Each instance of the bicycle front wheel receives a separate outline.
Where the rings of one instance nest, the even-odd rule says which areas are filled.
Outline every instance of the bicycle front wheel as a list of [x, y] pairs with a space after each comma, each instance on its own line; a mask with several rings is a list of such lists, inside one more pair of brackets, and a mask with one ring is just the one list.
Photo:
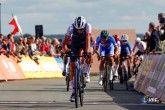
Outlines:
[[83, 99], [84, 101], [84, 91], [85, 77], [83, 73], [80, 77], [80, 83], [79, 92], [80, 100], [80, 104], [82, 107], [84, 103]]
[[67, 91], [69, 91], [69, 89], [70, 77], [68, 76], [67, 75], [66, 80]]
[[108, 67], [106, 66], [104, 71], [103, 84], [104, 92], [107, 92], [107, 88], [108, 80]]
[[78, 71], [76, 67], [74, 74], [74, 84], [75, 98], [75, 107], [78, 108], [79, 94], [78, 96], [79, 92], [78, 94], [79, 90], [78, 87], [78, 81], [79, 83], [78, 79], [79, 81], [78, 76]]

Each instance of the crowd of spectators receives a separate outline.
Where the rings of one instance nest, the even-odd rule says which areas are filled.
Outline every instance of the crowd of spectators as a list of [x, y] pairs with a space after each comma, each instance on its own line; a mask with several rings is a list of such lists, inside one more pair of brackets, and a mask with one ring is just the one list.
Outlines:
[[28, 37], [28, 38], [24, 36], [19, 38], [17, 42], [14, 41], [14, 38], [12, 34], [8, 34], [7, 37], [8, 38], [4, 38], [3, 34], [0, 34], [0, 54], [3, 54], [7, 56], [8, 57], [10, 57], [10, 55], [14, 56], [18, 62], [21, 62], [22, 57], [25, 56], [29, 56], [31, 58], [36, 55], [44, 56], [48, 56], [59, 57], [60, 55], [60, 47], [61, 39], [59, 40], [55, 38], [54, 39], [50, 39], [43, 36], [40, 39], [33, 36]]
[[[19, 63], [24, 54], [24, 56], [29, 56], [31, 59], [35, 55], [47, 56], [60, 57], [60, 48], [62, 40], [60, 38], [59, 40], [55, 38], [54, 39], [50, 39], [43, 36], [40, 38], [35, 38], [34, 36], [26, 37], [24, 36], [19, 38], [19, 39], [16, 43], [15, 41], [12, 34], [8, 34], [7, 37], [8, 38], [4, 38], [3, 34], [0, 34], [0, 54], [3, 54], [7, 56], [8, 57], [11, 55], [15, 57]], [[160, 24], [157, 27], [156, 24], [154, 22], [150, 22], [149, 25], [148, 30], [145, 34], [144, 36], [144, 40], [147, 44], [147, 48], [146, 53], [160, 51], [165, 53], [165, 13], [159, 13], [158, 16], [158, 20]]]
[[158, 20], [160, 24], [157, 26], [156, 25], [154, 22], [151, 22], [149, 23], [148, 32], [146, 32], [144, 36], [144, 40], [147, 44], [147, 49], [146, 51], [147, 53], [152, 52], [154, 53], [158, 51], [162, 53], [165, 53], [165, 13], [159, 13], [158, 16]]

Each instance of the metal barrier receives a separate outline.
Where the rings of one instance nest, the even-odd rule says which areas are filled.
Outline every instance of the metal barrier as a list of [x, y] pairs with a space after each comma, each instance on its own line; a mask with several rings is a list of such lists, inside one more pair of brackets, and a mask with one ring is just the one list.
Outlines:
[[151, 97], [158, 98], [162, 101], [165, 101], [165, 54], [162, 52], [158, 52], [154, 53], [149, 53], [149, 54], [144, 56], [144, 60], [142, 62], [141, 66], [139, 67], [139, 71], [136, 79], [134, 83], [134, 89], [145, 94], [146, 95]]

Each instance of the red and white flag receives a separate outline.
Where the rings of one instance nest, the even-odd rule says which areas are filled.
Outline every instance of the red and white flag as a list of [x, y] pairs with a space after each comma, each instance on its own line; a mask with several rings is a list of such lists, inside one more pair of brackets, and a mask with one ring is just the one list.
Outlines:
[[9, 24], [14, 26], [14, 30], [10, 33], [14, 35], [18, 32], [20, 32], [21, 36], [22, 34], [22, 30], [19, 24], [18, 23], [17, 17], [12, 15], [13, 19], [11, 20]]

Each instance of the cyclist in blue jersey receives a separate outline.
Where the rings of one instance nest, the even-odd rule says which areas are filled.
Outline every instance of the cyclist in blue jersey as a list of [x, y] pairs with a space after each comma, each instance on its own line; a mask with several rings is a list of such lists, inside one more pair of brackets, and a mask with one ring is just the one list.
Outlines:
[[119, 66], [120, 80], [121, 85], [122, 84], [124, 80], [123, 79], [123, 75], [121, 75], [121, 68], [123, 67], [121, 67], [123, 59], [124, 56], [124, 58], [128, 57], [127, 60], [128, 73], [128, 77], [131, 78], [132, 76], [130, 72], [130, 64], [133, 53], [133, 51], [131, 45], [128, 41], [128, 35], [126, 34], [124, 34], [121, 36], [120, 45], [121, 50], [120, 55], [120, 62]]
[[[113, 58], [115, 53], [116, 57], [118, 53], [118, 47], [116, 42], [113, 36], [109, 34], [107, 30], [102, 30], [100, 34], [101, 35], [97, 37], [96, 41], [96, 45], [95, 52], [101, 60], [99, 67], [100, 73], [99, 80], [98, 84], [99, 82], [99, 85], [102, 85], [103, 82], [102, 81], [103, 72], [104, 70], [105, 56], [109, 56], [109, 62], [110, 70], [111, 70], [109, 74], [111, 75], [109, 76], [112, 77], [114, 76], [110, 76], [114, 73], [111, 72], [113, 72], [114, 58]], [[100, 53], [98, 53], [98, 49], [100, 46]], [[115, 52], [114, 54], [114, 50], [116, 50]]]
[[[71, 53], [72, 51], [74, 55], [81, 55], [83, 51], [84, 52], [90, 53], [90, 42], [91, 32], [92, 28], [90, 24], [86, 22], [85, 18], [82, 16], [78, 16], [80, 17], [77, 17], [72, 25], [70, 26], [69, 27], [65, 36], [65, 37], [62, 48], [64, 49], [61, 49], [65, 52], [67, 52], [70, 50], [67, 47], [67, 45], [69, 41], [70, 38], [71, 40]], [[73, 78], [76, 64], [75, 61], [76, 63], [75, 59], [77, 58], [71, 58], [70, 60], [70, 64], [71, 72], [70, 77], [72, 89], [72, 93], [70, 99], [71, 102], [74, 102], [75, 101], [74, 94], [74, 82]], [[90, 66], [90, 64], [87, 64], [85, 68], [91, 67]], [[81, 63], [83, 62], [81, 59]], [[88, 70], [90, 70], [89, 68]], [[88, 76], [87, 74], [86, 76]], [[91, 57], [91, 54], [90, 55]]]

